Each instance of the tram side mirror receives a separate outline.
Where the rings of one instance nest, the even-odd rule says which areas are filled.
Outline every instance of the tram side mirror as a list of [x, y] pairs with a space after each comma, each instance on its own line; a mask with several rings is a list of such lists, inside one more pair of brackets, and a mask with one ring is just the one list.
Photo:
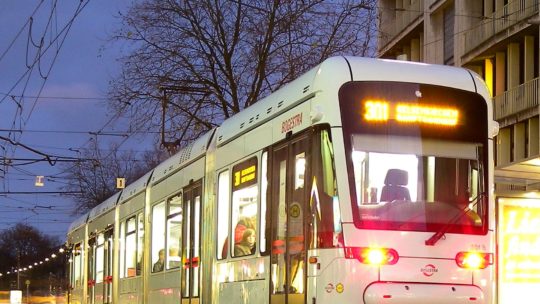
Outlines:
[[490, 126], [490, 136], [493, 137], [497, 136], [499, 132], [500, 126], [499, 128], [499, 123], [496, 121], [491, 121]]

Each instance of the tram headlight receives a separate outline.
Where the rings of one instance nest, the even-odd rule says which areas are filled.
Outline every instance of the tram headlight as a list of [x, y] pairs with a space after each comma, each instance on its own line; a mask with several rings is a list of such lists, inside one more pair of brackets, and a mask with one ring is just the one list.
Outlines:
[[484, 269], [489, 265], [493, 265], [493, 254], [489, 253], [473, 252], [459, 252], [456, 256], [455, 260], [457, 265], [462, 268], [473, 269]]
[[345, 258], [351, 258], [358, 259], [361, 263], [366, 264], [377, 266], [384, 265], [391, 265], [396, 264], [399, 259], [399, 256], [396, 250], [389, 248], [365, 247], [345, 247]]

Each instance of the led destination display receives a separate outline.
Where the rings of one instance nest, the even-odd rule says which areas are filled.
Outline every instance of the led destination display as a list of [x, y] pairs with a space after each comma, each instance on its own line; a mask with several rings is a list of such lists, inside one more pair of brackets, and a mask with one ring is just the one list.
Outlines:
[[454, 126], [458, 124], [459, 114], [459, 110], [452, 108], [448, 108], [430, 105], [411, 104], [401, 103], [391, 103], [381, 100], [367, 100], [363, 102], [363, 117], [365, 121], [385, 122], [391, 119], [404, 123], [410, 123], [429, 124], [447, 126]]

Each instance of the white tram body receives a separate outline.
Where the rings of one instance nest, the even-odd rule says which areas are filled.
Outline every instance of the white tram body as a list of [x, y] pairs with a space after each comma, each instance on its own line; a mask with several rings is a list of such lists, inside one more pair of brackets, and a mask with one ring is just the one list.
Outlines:
[[299, 78], [226, 121], [73, 223], [69, 229], [67, 243], [72, 250], [70, 261], [70, 303], [442, 303], [495, 303], [495, 216], [493, 196], [493, 137], [496, 133], [488, 91], [480, 78], [469, 70], [436, 65], [352, 57], [334, 57], [325, 61]]

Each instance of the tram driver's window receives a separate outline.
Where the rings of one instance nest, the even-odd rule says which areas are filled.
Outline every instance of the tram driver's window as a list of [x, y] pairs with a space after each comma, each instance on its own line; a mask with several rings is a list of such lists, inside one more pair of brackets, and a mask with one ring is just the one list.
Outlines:
[[[352, 155], [353, 159], [355, 179], [357, 192], [357, 201], [361, 204], [375, 204], [398, 200], [416, 201], [417, 197], [418, 159], [415, 155], [407, 154], [396, 154], [354, 151]], [[404, 194], [395, 196], [391, 194], [397, 192]], [[392, 191], [394, 187], [400, 191]]]
[[233, 167], [232, 204], [232, 222], [231, 220], [233, 235], [233, 256], [236, 257], [250, 255], [255, 253], [257, 234], [257, 201], [258, 195], [257, 172], [257, 158], [253, 157]]

